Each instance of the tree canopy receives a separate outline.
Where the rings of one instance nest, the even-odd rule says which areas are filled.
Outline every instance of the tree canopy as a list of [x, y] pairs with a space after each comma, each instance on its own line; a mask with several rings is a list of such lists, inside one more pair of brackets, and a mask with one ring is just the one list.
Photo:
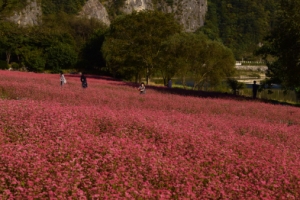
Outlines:
[[152, 75], [155, 70], [159, 68], [159, 61], [158, 57], [161, 51], [161, 43], [170, 36], [181, 31], [181, 27], [175, 20], [171, 14], [166, 14], [156, 11], [144, 11], [140, 12], [135, 12], [129, 15], [122, 16], [116, 19], [111, 25], [102, 48], [106, 62], [111, 71], [120, 73], [124, 76], [130, 76], [134, 75], [138, 80], [142, 76], [147, 78]]
[[[85, 56], [83, 52], [87, 45], [86, 45], [94, 33], [99, 30], [105, 30], [107, 27], [100, 22], [94, 19], [87, 19], [74, 17], [65, 13], [59, 13], [56, 15], [51, 15], [44, 17], [43, 24], [36, 26], [20, 27], [16, 24], [4, 20], [0, 20], [0, 59], [6, 61], [8, 65], [16, 63], [30, 71], [43, 72], [41, 71], [48, 70], [51, 72], [56, 72], [62, 69], [74, 68], [77, 67], [83, 70], [88, 65], [80, 66], [81, 62], [90, 58]], [[99, 52], [102, 46], [97, 46]], [[102, 62], [96, 64], [104, 65], [104, 63]]]
[[162, 72], [162, 75], [167, 74], [168, 78], [169, 78], [175, 75], [179, 76], [182, 80], [183, 85], [185, 86], [186, 77], [192, 78], [193, 82], [193, 88], [199, 87], [208, 82], [211, 85], [216, 85], [220, 83], [222, 79], [226, 78], [234, 73], [234, 67], [235, 61], [234, 56], [231, 50], [227, 48], [219, 42], [209, 40], [206, 36], [202, 34], [186, 33], [181, 33], [171, 36], [163, 45], [163, 51], [161, 59], [167, 58], [164, 67], [161, 68]]
[[12, 12], [21, 10], [21, 9], [25, 8], [27, 4], [27, 0], [0, 0], [0, 20], [2, 20], [6, 18], [8, 16], [12, 14]]
[[300, 11], [299, 13], [300, 5], [300, 0], [280, 0], [280, 9], [275, 20], [276, 25], [267, 38], [262, 48], [257, 52], [262, 55], [263, 55], [267, 62], [268, 66], [268, 71], [267, 75], [272, 78], [269, 81], [273, 83], [279, 83], [284, 87], [288, 89], [292, 89], [300, 92], [300, 50]]
[[215, 41], [211, 41], [203, 34], [185, 33], [181, 32], [181, 28], [174, 19], [172, 15], [170, 15], [154, 11], [145, 11], [143, 12], [135, 13], [118, 18], [112, 23], [105, 39], [102, 49], [107, 65], [112, 73], [118, 73], [127, 78], [135, 77], [137, 82], [141, 77], [145, 77], [148, 81], [148, 77], [154, 74], [164, 77], [164, 84], [170, 78], [176, 76], [181, 77], [184, 86], [186, 77], [193, 79], [195, 89], [205, 83], [214, 84], [218, 84], [220, 81], [233, 73], [235, 60], [232, 51], [220, 43]]
[[273, 20], [277, 9], [277, 0], [210, 0], [208, 2], [208, 10], [204, 26], [200, 28], [200, 31], [206, 34], [210, 39], [222, 41], [224, 45], [232, 49], [236, 59], [243, 59], [247, 60], [255, 59], [253, 53], [253, 52], [259, 48], [259, 44], [263, 41], [263, 39], [269, 32], [274, 25], [276, 25]]

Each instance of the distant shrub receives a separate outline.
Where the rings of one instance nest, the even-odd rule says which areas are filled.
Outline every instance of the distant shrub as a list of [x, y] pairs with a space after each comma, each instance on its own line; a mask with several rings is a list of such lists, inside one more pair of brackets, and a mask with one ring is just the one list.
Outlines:
[[17, 63], [13, 62], [11, 65], [11, 68], [15, 70], [19, 70], [20, 69], [20, 65]]
[[235, 95], [239, 94], [239, 90], [243, 89], [244, 87], [245, 89], [245, 84], [237, 81], [237, 80], [232, 78], [228, 78], [227, 81], [228, 86], [230, 87], [234, 95]]
[[6, 61], [0, 60], [0, 69], [4, 70], [2, 69], [8, 69], [9, 67]]

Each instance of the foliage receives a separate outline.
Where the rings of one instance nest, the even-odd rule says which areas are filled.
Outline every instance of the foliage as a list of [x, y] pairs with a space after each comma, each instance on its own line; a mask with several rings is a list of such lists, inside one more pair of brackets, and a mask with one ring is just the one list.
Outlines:
[[[165, 65], [161, 69], [162, 75], [164, 79], [168, 79], [177, 74], [182, 78], [182, 83], [185, 87], [185, 80], [192, 68], [199, 64], [198, 60], [200, 52], [204, 48], [205, 40], [191, 33], [182, 33], [180, 34], [176, 34], [163, 43], [163, 52], [161, 55], [160, 59], [163, 60], [165, 59]], [[171, 69], [174, 73], [166, 73], [166, 70], [170, 71]]]
[[11, 16], [12, 13], [18, 11], [26, 7], [28, 1], [26, 0], [0, 0], [0, 21], [5, 19], [7, 16]]
[[[185, 79], [189, 76], [193, 79], [194, 83], [193, 88], [199, 87], [205, 83], [208, 83], [212, 85], [217, 85], [222, 79], [227, 77], [233, 74], [234, 70], [234, 65], [235, 61], [232, 52], [228, 48], [224, 47], [221, 43], [209, 40], [205, 35], [201, 34], [185, 33], [180, 34], [176, 34], [170, 37], [163, 45], [164, 49], [161, 59], [166, 58], [165, 66], [161, 69], [163, 77], [165, 77], [164, 74], [168, 74], [169, 78], [173, 76], [174, 72], [182, 78], [182, 82], [185, 87]], [[173, 74], [169, 72], [173, 69]]]
[[26, 67], [27, 65], [27, 70], [35, 72], [43, 72], [45, 70], [46, 60], [43, 55], [41, 50], [36, 49], [24, 53], [23, 55], [22, 53], [23, 59], [24, 57], [23, 61], [25, 65]]
[[79, 12], [86, 1], [87, 0], [42, 0], [42, 6], [43, 14], [47, 15], [50, 14], [56, 14], [60, 12], [64, 12], [70, 14], [76, 14]]
[[59, 72], [63, 69], [65, 69], [69, 68], [76, 63], [77, 59], [77, 55], [73, 48], [70, 45], [66, 44], [58, 43], [60, 44], [54, 45], [46, 49], [46, 54], [47, 58], [46, 69], [50, 70], [53, 72]]
[[61, 34], [62, 35], [67, 35], [71, 36], [72, 39], [76, 50], [78, 53], [85, 45], [85, 44], [96, 30], [100, 29], [104, 29], [108, 28], [104, 24], [93, 18], [89, 19], [85, 18], [81, 18], [61, 12], [60, 13], [53, 15], [49, 15], [45, 17], [44, 16], [42, 29], [44, 33], [48, 31], [57, 35]]
[[105, 61], [102, 53], [101, 48], [104, 42], [104, 36], [106, 32], [106, 30], [104, 29], [99, 29], [94, 32], [86, 43], [82, 50], [81, 55], [82, 53], [82, 59], [84, 64], [82, 65], [85, 65], [80, 67], [84, 69], [84, 71], [89, 71], [95, 69], [95, 68], [99, 70], [105, 68]]
[[114, 1], [109, 2], [111, 3], [105, 4], [107, 9], [108, 14], [110, 18], [110, 20], [113, 20], [120, 15], [124, 14], [121, 10], [120, 8], [124, 6], [125, 2], [125, 0], [112, 0]]
[[[280, 11], [277, 16], [276, 21], [277, 26], [273, 29], [269, 36], [267, 37], [263, 47], [258, 51], [258, 54], [262, 54], [267, 61], [268, 69], [267, 76], [271, 77], [270, 82], [274, 83], [278, 83], [287, 89], [294, 90], [300, 86], [300, 62], [299, 64], [300, 56], [300, 51], [299, 53], [300, 45], [300, 15], [299, 10], [300, 6], [300, 2], [296, 0], [290, 0], [286, 1], [280, 1]], [[268, 59], [271, 57], [273, 60]]]
[[23, 34], [22, 34], [24, 29], [22, 28], [20, 28], [15, 24], [7, 22], [1, 22], [0, 20], [0, 53], [4, 53], [5, 55], [6, 60], [7, 64], [9, 64], [11, 60], [11, 58], [15, 51], [22, 46], [22, 45], [27, 39], [25, 35]]
[[8, 69], [9, 67], [6, 61], [0, 60], [0, 69], [4, 70], [2, 69]]
[[211, 39], [221, 40], [225, 45], [233, 50], [236, 59], [240, 60], [245, 59], [253, 60], [253, 51], [259, 48], [259, 45], [274, 25], [277, 25], [272, 21], [276, 12], [277, 1], [273, 0], [242, 0], [244, 1], [236, 0], [210, 0], [208, 4], [208, 10], [204, 27], [200, 28], [200, 31], [204, 32]]
[[239, 82], [235, 79], [231, 78], [228, 78], [227, 81], [228, 86], [230, 87], [234, 95], [237, 95], [239, 91], [240, 90], [244, 88], [245, 88], [245, 84], [241, 82]]
[[[0, 59], [2, 60], [6, 59], [7, 63], [14, 62], [25, 66], [27, 70], [39, 72], [43, 71], [44, 69], [57, 71], [61, 68], [75, 66], [75, 63], [85, 59], [82, 54], [83, 49], [95, 31], [100, 30], [105, 30], [106, 26], [94, 19], [88, 19], [75, 17], [61, 12], [56, 15], [48, 15], [43, 18], [43, 24], [39, 26], [29, 27], [19, 27], [13, 23], [4, 21], [0, 21]], [[103, 65], [103, 63], [95, 63], [95, 65]], [[54, 56], [58, 56], [61, 58], [54, 58]], [[98, 47], [98, 53], [101, 47]]]
[[11, 68], [15, 70], [18, 70], [22, 67], [17, 63], [13, 62], [12, 64], [11, 62]]
[[147, 80], [160, 66], [158, 57], [161, 50], [161, 43], [170, 36], [181, 31], [181, 27], [175, 20], [171, 14], [166, 14], [156, 11], [143, 11], [139, 12], [134, 12], [129, 15], [122, 16], [113, 21], [107, 34], [102, 49], [107, 64], [112, 73], [119, 73], [125, 76], [130, 77], [135, 76], [137, 81], [142, 76], [146, 76]]
[[209, 39], [214, 40], [221, 41], [220, 36], [218, 24], [218, 17], [216, 4], [210, 1], [208, 1], [208, 10], [205, 16], [205, 23], [203, 27], [196, 31], [196, 33], [201, 32], [203, 32]]

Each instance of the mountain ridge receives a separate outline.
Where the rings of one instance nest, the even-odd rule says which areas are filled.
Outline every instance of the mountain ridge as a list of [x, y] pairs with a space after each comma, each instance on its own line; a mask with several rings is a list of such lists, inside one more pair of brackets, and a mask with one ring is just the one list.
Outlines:
[[[116, 15], [123, 14], [129, 14], [135, 11], [138, 12], [144, 10], [158, 10], [165, 13], [174, 13], [175, 18], [184, 28], [188, 32], [194, 32], [202, 26], [204, 25], [205, 17], [207, 10], [207, 0], [159, 0], [161, 1], [153, 0], [133, 0], [109, 1], [100, 2], [99, 0], [88, 0], [83, 3], [79, 3], [74, 6], [76, 9], [65, 8], [64, 6], [58, 5], [58, 7], [63, 7], [66, 11], [81, 17], [94, 18], [102, 22], [107, 25], [109, 25]], [[20, 10], [14, 11], [12, 15], [7, 18], [9, 20], [21, 26], [34, 25], [40, 25], [42, 22], [42, 16], [47, 14], [52, 6], [56, 6], [53, 2], [45, 0], [40, 1], [36, 0], [28, 0], [26, 7]]]

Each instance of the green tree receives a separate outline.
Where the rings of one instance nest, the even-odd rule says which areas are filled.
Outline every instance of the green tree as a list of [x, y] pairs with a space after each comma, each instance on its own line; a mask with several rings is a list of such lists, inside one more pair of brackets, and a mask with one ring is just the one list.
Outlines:
[[299, 63], [300, 57], [300, 14], [299, 10], [300, 6], [300, 1], [296, 0], [280, 0], [280, 10], [277, 14], [276, 21], [276, 25], [267, 38], [262, 48], [257, 52], [263, 55], [267, 62], [268, 67], [267, 76], [271, 78], [270, 82], [277, 83], [281, 84], [284, 88], [293, 90], [297, 92], [297, 91], [300, 86], [300, 61]]
[[102, 53], [101, 48], [103, 44], [106, 31], [105, 29], [97, 29], [87, 41], [84, 46], [81, 53], [82, 57], [82, 60], [81, 65], [83, 64], [84, 66], [80, 66], [83, 70], [87, 71], [91, 71], [103, 69], [105, 66], [105, 61]]
[[22, 59], [23, 63], [26, 67], [28, 71], [41, 72], [43, 72], [45, 69], [46, 59], [45, 59], [42, 51], [38, 49], [32, 49], [34, 50], [24, 51], [22, 54]]
[[192, 69], [196, 69], [194, 67], [199, 64], [199, 56], [201, 51], [203, 52], [207, 38], [202, 35], [198, 35], [191, 33], [183, 33], [179, 34], [176, 34], [170, 37], [163, 45], [164, 49], [162, 56], [168, 58], [168, 68], [162, 67], [161, 69], [164, 79], [169, 77], [164, 77], [164, 71], [169, 68], [175, 70], [177, 74], [181, 77], [182, 83], [185, 88], [186, 84], [186, 78], [189, 76]]
[[225, 78], [229, 77], [234, 74], [235, 70], [234, 65], [235, 67], [235, 61], [234, 56], [231, 50], [223, 45], [222, 43], [214, 41], [208, 41], [204, 49], [203, 48], [204, 52], [200, 52], [199, 59], [199, 64], [195, 66], [192, 72], [192, 77], [194, 77], [194, 88], [201, 86], [206, 83], [210, 84], [212, 86], [218, 85]]
[[47, 49], [46, 50], [46, 59], [47, 57], [46, 69], [48, 69], [54, 72], [58, 72], [62, 70], [60, 69], [65, 69], [70, 67], [74, 65], [76, 63], [77, 59], [77, 55], [73, 48], [70, 45], [62, 43], [58, 43], [58, 44], [52, 46]]
[[125, 72], [131, 76], [135, 76], [137, 81], [144, 73], [148, 84], [150, 76], [161, 66], [158, 58], [161, 51], [161, 46], [162, 42], [172, 35], [181, 31], [181, 27], [175, 20], [172, 14], [166, 14], [156, 11], [143, 11], [141, 12], [134, 12], [130, 15], [121, 16], [114, 21], [111, 25], [107, 35], [106, 35], [104, 44], [102, 49], [108, 66], [112, 71], [124, 73]]
[[22, 34], [22, 29], [18, 27], [15, 24], [7, 22], [1, 22], [0, 25], [0, 52], [5, 53], [6, 60], [7, 64], [9, 64], [11, 60], [12, 55], [14, 55], [16, 50], [22, 46], [27, 38]]
[[235, 62], [233, 54], [231, 50], [222, 45], [221, 43], [209, 40], [204, 34], [185, 33], [176, 34], [168, 39], [163, 45], [164, 49], [164, 55], [168, 58], [169, 66], [176, 70], [176, 74], [181, 78], [183, 86], [185, 87], [187, 78], [192, 78], [194, 83], [193, 88], [199, 87], [205, 83], [210, 83], [208, 84], [214, 85], [218, 84], [221, 80], [233, 74], [234, 72], [234, 66]]

